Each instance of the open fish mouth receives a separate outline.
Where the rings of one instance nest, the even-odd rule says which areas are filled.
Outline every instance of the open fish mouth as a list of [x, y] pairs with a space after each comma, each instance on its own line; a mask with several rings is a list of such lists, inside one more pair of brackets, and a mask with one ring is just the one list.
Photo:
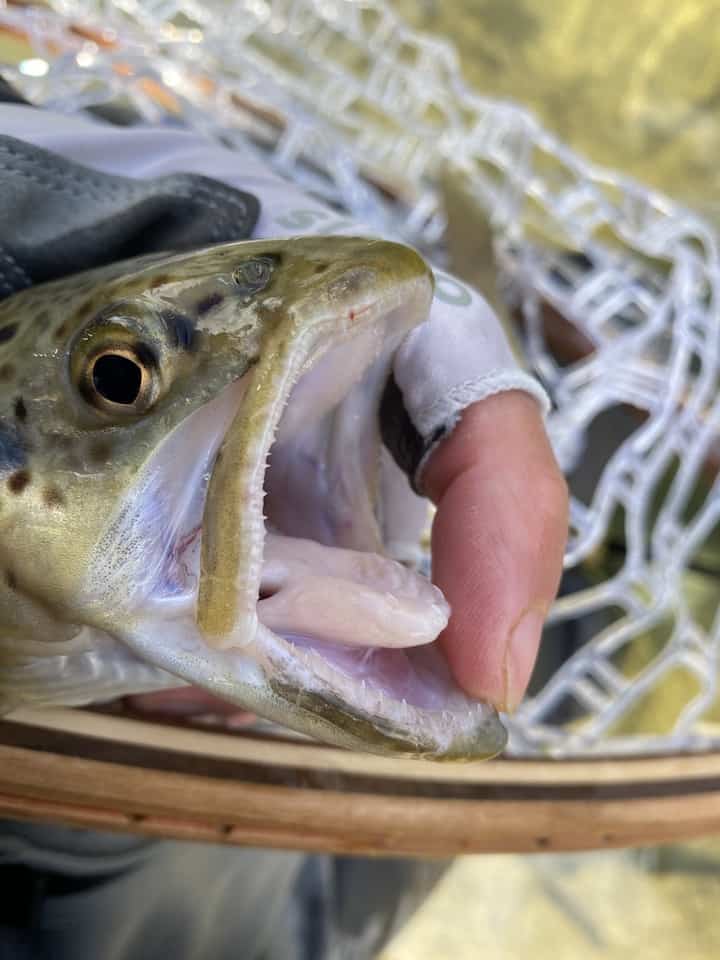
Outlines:
[[[491, 756], [504, 746], [504, 731], [492, 709], [465, 696], [454, 680], [436, 638], [448, 621], [449, 609], [440, 591], [424, 575], [386, 555], [385, 542], [417, 543], [428, 510], [381, 448], [377, 411], [395, 348], [411, 327], [426, 315], [432, 294], [432, 278], [419, 256], [388, 243], [378, 253], [386, 265], [403, 251], [394, 284], [376, 283], [385, 293], [372, 295], [374, 267], [364, 266], [332, 282], [359, 287], [359, 300], [325, 324], [284, 334], [264, 351], [262, 360], [243, 386], [243, 399], [224, 435], [205, 496], [200, 543], [191, 536], [197, 524], [182, 532], [174, 556], [175, 570], [199, 571], [195, 631], [162, 665], [230, 700], [267, 718], [332, 741], [381, 752], [454, 758]], [[382, 515], [384, 485], [402, 484], [409, 506], [402, 519]], [[154, 658], [143, 641], [143, 655]]]
[[[407, 561], [426, 523], [428, 504], [416, 496], [380, 440], [379, 406], [397, 348], [410, 331], [427, 317], [433, 293], [432, 273], [419, 255], [400, 244], [343, 237], [240, 244], [198, 256], [188, 269], [198, 270], [202, 255], [216, 264], [243, 255], [243, 282], [258, 287], [276, 270], [261, 299], [247, 297], [242, 308], [191, 285], [192, 302], [204, 304], [194, 323], [207, 364], [236, 372], [166, 431], [138, 467], [93, 542], [73, 604], [84, 629], [70, 644], [14, 673], [11, 687], [19, 703], [39, 698], [21, 691], [53, 685], [52, 702], [85, 703], [189, 684], [269, 720], [335, 744], [381, 753], [447, 759], [475, 759], [494, 755], [504, 747], [505, 731], [493, 709], [466, 696], [455, 681], [437, 639], [450, 614], [442, 593]], [[161, 266], [164, 273], [186, 269], [180, 259]], [[173, 298], [173, 286], [166, 284], [157, 296]]]

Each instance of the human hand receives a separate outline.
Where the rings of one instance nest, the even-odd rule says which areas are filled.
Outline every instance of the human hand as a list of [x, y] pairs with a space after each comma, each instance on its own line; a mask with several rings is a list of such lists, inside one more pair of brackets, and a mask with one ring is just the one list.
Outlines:
[[470, 406], [452, 433], [433, 453], [422, 475], [422, 487], [437, 506], [432, 535], [433, 578], [452, 606], [451, 620], [440, 639], [457, 682], [469, 693], [504, 710], [515, 710], [528, 684], [538, 650], [543, 620], [558, 588], [568, 524], [568, 490], [552, 453], [537, 402], [519, 390], [494, 395]]

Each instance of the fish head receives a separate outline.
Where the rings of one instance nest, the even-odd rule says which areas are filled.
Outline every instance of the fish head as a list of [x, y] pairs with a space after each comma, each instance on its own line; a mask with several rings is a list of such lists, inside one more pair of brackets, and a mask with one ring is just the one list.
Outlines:
[[0, 702], [6, 709], [25, 703], [77, 705], [188, 682], [262, 716], [334, 743], [386, 753], [465, 758], [491, 755], [503, 746], [504, 732], [492, 710], [465, 697], [454, 682], [436, 640], [448, 618], [447, 604], [429, 580], [388, 557], [383, 474], [393, 473], [381, 448], [377, 422], [380, 397], [396, 348], [409, 331], [426, 318], [432, 296], [432, 274], [420, 256], [404, 245], [360, 238], [320, 237], [227, 244], [185, 254], [131, 260], [23, 291], [0, 304]]

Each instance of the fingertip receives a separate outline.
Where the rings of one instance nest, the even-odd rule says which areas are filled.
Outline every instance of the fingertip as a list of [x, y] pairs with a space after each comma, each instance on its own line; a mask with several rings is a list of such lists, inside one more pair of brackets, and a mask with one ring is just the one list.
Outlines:
[[[452, 617], [440, 640], [457, 681], [468, 693], [507, 711], [517, 707], [529, 682], [540, 643], [543, 621], [558, 588], [567, 529], [567, 488], [553, 456], [536, 403], [520, 394], [507, 394], [481, 402], [467, 412], [463, 429], [448, 440], [426, 472], [438, 506], [433, 529], [433, 578], [451, 604]], [[486, 404], [492, 404], [490, 416]]]

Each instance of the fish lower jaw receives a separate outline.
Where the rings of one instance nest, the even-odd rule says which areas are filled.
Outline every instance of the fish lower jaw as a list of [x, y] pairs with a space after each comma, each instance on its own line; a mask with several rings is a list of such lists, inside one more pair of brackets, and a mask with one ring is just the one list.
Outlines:
[[336, 723], [364, 722], [397, 738], [425, 744], [425, 750], [442, 752], [452, 743], [495, 718], [490, 708], [467, 697], [456, 684], [436, 639], [448, 622], [450, 610], [440, 590], [423, 575], [382, 554], [338, 547], [305, 539], [267, 533], [252, 644], [237, 646], [262, 663], [271, 685], [293, 705], [312, 697], [314, 706], [329, 722], [334, 714]]
[[288, 713], [282, 721], [304, 733], [302, 712], [308, 711], [348, 738], [357, 738], [355, 745], [374, 752], [442, 759], [482, 759], [500, 752], [505, 745], [505, 732], [494, 710], [485, 704], [470, 699], [455, 684], [437, 643], [403, 649], [346, 647], [341, 644], [293, 635], [280, 637], [260, 625], [255, 646], [264, 667], [267, 681], [275, 694], [287, 703]]

